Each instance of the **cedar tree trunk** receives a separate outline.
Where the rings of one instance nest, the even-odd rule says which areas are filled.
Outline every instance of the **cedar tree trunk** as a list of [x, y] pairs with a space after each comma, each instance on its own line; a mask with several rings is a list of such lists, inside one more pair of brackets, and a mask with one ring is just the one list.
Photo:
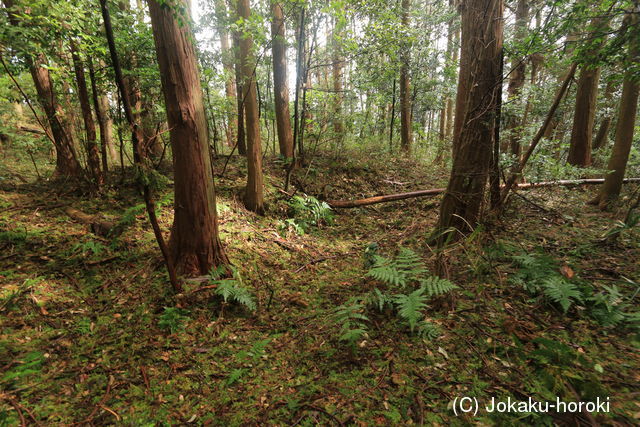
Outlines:
[[280, 153], [285, 159], [293, 159], [293, 138], [289, 108], [289, 91], [287, 83], [287, 62], [286, 51], [285, 22], [282, 7], [279, 3], [275, 2], [272, 5], [273, 22], [271, 27], [272, 41], [273, 69], [274, 85], [274, 94], [276, 121]]
[[[174, 8], [165, 7], [155, 0], [148, 0], [149, 8], [166, 107], [174, 165], [174, 221], [171, 232], [170, 249], [177, 272], [186, 275], [196, 275], [207, 274], [212, 267], [228, 262], [219, 239], [215, 188], [210, 160], [206, 119], [192, 33], [189, 28], [187, 15], [176, 18]], [[180, 0], [177, 5], [187, 10], [187, 4]]]
[[502, 83], [501, 66], [502, 62], [503, 26], [503, 0], [468, 0], [462, 4], [462, 25], [461, 66], [457, 99], [456, 123], [460, 130], [455, 134], [453, 166], [447, 189], [442, 199], [436, 234], [439, 246], [443, 244], [452, 230], [463, 232], [470, 231], [477, 223], [485, 196], [485, 190], [492, 154], [495, 135], [494, 128]]
[[[255, 74], [256, 62], [253, 51], [253, 41], [251, 35], [243, 35], [239, 41], [240, 61], [242, 72], [242, 95], [245, 112], [245, 124], [248, 173], [244, 199], [245, 207], [249, 210], [260, 214], [264, 214], [262, 161], [260, 127]], [[239, 17], [248, 20], [251, 14], [249, 0], [237, 0], [237, 12]]]

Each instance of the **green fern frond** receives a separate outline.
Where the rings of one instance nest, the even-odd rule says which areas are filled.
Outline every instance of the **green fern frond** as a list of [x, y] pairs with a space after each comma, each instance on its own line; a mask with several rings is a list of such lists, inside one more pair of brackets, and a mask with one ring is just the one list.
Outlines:
[[435, 276], [432, 276], [427, 278], [420, 281], [421, 287], [425, 292], [428, 297], [435, 296], [444, 294], [458, 288], [458, 286], [448, 280], [440, 278]]
[[582, 301], [582, 294], [576, 286], [576, 285], [565, 280], [560, 276], [556, 276], [548, 279], [543, 282], [543, 291], [545, 296], [562, 307], [563, 311], [566, 313], [572, 304], [577, 301]]
[[425, 289], [420, 288], [415, 291], [407, 295], [403, 294], [394, 295], [393, 300], [397, 307], [399, 316], [408, 322], [411, 330], [413, 332], [418, 322], [422, 317], [421, 311], [427, 306], [425, 302], [428, 297], [424, 295]]
[[340, 325], [340, 335], [339, 340], [348, 342], [352, 348], [355, 348], [355, 343], [366, 335], [368, 328], [366, 322], [370, 320], [368, 318], [363, 312], [365, 308], [364, 304], [352, 302], [348, 304], [342, 305], [336, 308], [334, 312], [334, 320], [335, 324]]
[[406, 248], [401, 248], [398, 254], [395, 258], [395, 265], [398, 270], [404, 272], [409, 280], [415, 279], [428, 272], [420, 256], [413, 251]]
[[216, 281], [218, 285], [215, 292], [222, 297], [226, 303], [230, 300], [238, 303], [253, 311], [256, 309], [256, 304], [250, 292], [244, 287], [239, 284], [237, 280], [233, 279], [225, 279]]
[[397, 264], [393, 261], [381, 256], [376, 255], [374, 258], [374, 266], [368, 271], [366, 275], [374, 279], [393, 286], [404, 286], [406, 283], [407, 277], [405, 272], [398, 269]]
[[373, 292], [368, 295], [367, 301], [368, 305], [372, 305], [380, 312], [384, 311], [385, 307], [392, 302], [391, 298], [386, 294], [382, 293], [378, 288], [374, 288]]
[[419, 255], [409, 249], [401, 248], [398, 254], [393, 260], [377, 255], [373, 255], [373, 265], [366, 274], [368, 276], [392, 286], [406, 286], [410, 281], [418, 280], [429, 272], [428, 271]]
[[422, 338], [430, 340], [437, 338], [440, 334], [440, 328], [436, 325], [432, 323], [423, 320], [418, 323], [417, 328], [418, 335]]

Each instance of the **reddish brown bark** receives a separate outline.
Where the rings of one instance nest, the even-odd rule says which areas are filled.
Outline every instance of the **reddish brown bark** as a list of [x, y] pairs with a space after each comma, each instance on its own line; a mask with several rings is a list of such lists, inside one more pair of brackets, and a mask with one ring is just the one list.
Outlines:
[[600, 69], [586, 64], [582, 68], [580, 76], [578, 80], [576, 96], [576, 100], [570, 146], [568, 155], [567, 162], [572, 165], [585, 167], [591, 165], [591, 152], [593, 129], [595, 115]]
[[78, 177], [81, 173], [81, 167], [75, 155], [73, 134], [67, 119], [66, 113], [58, 101], [55, 93], [48, 69], [42, 66], [46, 63], [43, 55], [39, 55], [30, 66], [30, 71], [38, 94], [38, 98], [47, 117], [55, 143], [56, 149], [56, 167], [54, 175], [68, 177]]
[[[508, 100], [512, 102], [519, 99], [525, 80], [526, 64], [524, 58], [518, 57], [514, 57], [511, 62], [512, 69], [509, 78], [508, 89]], [[521, 147], [520, 142], [521, 132], [520, 121], [513, 113], [507, 117], [505, 129], [509, 132], [509, 137], [502, 149], [504, 152], [508, 146], [510, 153], [519, 157], [521, 153]], [[516, 9], [515, 36], [517, 43], [521, 43], [526, 36], [528, 20], [528, 7], [527, 0], [518, 0]]]
[[[613, 171], [605, 176], [605, 181], [595, 202], [598, 202], [601, 209], [606, 209], [611, 203], [617, 199], [620, 193], [633, 140], [640, 88], [640, 84], [631, 68], [625, 75], [617, 122], [614, 146], [606, 170]], [[637, 64], [640, 60], [640, 42], [636, 34], [629, 43], [628, 64]], [[627, 15], [630, 28], [635, 28], [640, 20], [635, 12]]]
[[[79, 177], [82, 171], [81, 167], [75, 155], [74, 147], [75, 143], [72, 130], [66, 112], [58, 101], [47, 65], [47, 60], [43, 54], [38, 54], [33, 58], [28, 55], [24, 56], [28, 66], [35, 86], [39, 101], [46, 115], [56, 150], [56, 165], [54, 176], [65, 177]], [[21, 27], [21, 19], [13, 12], [14, 4], [13, 0], [3, 0], [8, 12], [9, 23], [16, 27]]]
[[[412, 128], [411, 105], [411, 94], [409, 70], [410, 62], [410, 50], [409, 46], [404, 46], [401, 53], [400, 86], [400, 102], [401, 124], [401, 148], [403, 152], [410, 153], [412, 144]], [[410, 0], [401, 0], [402, 11], [401, 22], [403, 27], [407, 29], [409, 22]]]
[[472, 0], [464, 3], [462, 10], [462, 32], [461, 61], [460, 84], [458, 89], [456, 119], [459, 129], [455, 136], [453, 165], [448, 185], [441, 204], [436, 237], [439, 245], [444, 244], [448, 236], [457, 237], [450, 231], [457, 230], [464, 233], [471, 230], [477, 223], [485, 196], [485, 190], [492, 154], [495, 133], [494, 126], [502, 84], [503, 2], [499, 0]]
[[238, 121], [236, 93], [236, 87], [234, 65], [234, 54], [230, 46], [228, 26], [227, 10], [225, 0], [215, 0], [215, 8], [218, 32], [220, 37], [220, 43], [223, 67], [225, 74], [225, 93], [228, 103], [227, 125], [225, 126], [226, 142], [229, 147], [234, 145], [237, 132]]
[[[600, 68], [593, 65], [586, 61], [582, 66], [577, 85], [573, 124], [571, 135], [570, 144], [567, 162], [572, 165], [584, 167], [591, 165], [591, 156], [593, 129], [595, 118], [596, 104], [600, 74]], [[608, 20], [598, 17], [593, 19], [591, 25], [595, 28], [590, 35], [592, 38], [599, 37], [603, 40], [603, 36], [599, 33], [606, 27]], [[587, 54], [588, 58], [594, 56], [602, 45], [602, 41], [591, 46]]]
[[288, 76], [287, 71], [286, 45], [285, 32], [285, 22], [282, 7], [279, 3], [275, 2], [272, 5], [273, 20], [271, 29], [272, 39], [273, 69], [274, 85], [274, 94], [276, 121], [280, 153], [285, 159], [293, 159], [293, 136], [290, 118], [289, 103], [289, 91], [287, 81]]
[[[245, 208], [260, 214], [264, 214], [263, 184], [261, 142], [259, 115], [255, 74], [256, 61], [252, 51], [253, 47], [253, 41], [251, 35], [245, 35], [239, 40], [240, 52], [240, 61], [242, 72], [242, 97], [244, 101], [248, 172], [244, 200]], [[251, 12], [248, 0], [237, 0], [237, 11], [239, 16], [245, 20], [250, 18]]]
[[97, 134], [90, 105], [89, 96], [83, 62], [81, 59], [75, 42], [71, 41], [71, 51], [78, 92], [78, 97], [82, 113], [86, 136], [85, 147], [87, 154], [87, 161], [89, 169], [93, 182], [99, 189], [104, 183], [104, 177], [100, 165], [100, 159], [99, 150], [96, 141]]
[[[176, 18], [174, 9], [164, 7], [155, 0], [148, 1], [170, 132], [170, 138], [174, 159], [174, 221], [171, 232], [170, 249], [177, 271], [185, 275], [199, 275], [208, 273], [213, 266], [228, 263], [227, 259], [219, 239], [215, 188], [209, 154], [206, 119], [195, 52], [192, 42], [193, 38], [189, 25], [180, 24]], [[188, 5], [182, 0], [176, 4], [186, 10]], [[181, 22], [188, 22], [184, 15]]]

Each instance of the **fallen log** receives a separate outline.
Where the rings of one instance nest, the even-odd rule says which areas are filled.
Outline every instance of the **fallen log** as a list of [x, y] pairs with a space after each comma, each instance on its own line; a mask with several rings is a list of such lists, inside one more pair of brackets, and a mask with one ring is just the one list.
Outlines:
[[68, 207], [64, 210], [66, 214], [73, 219], [81, 223], [88, 225], [91, 232], [102, 237], [113, 237], [122, 233], [123, 229], [119, 224], [100, 218], [99, 215], [90, 215], [76, 209]]
[[[444, 192], [446, 188], [437, 188], [435, 189], [423, 190], [404, 193], [376, 196], [368, 198], [356, 200], [330, 200], [326, 202], [333, 208], [353, 208], [370, 205], [413, 198], [438, 195]], [[532, 183], [521, 183], [514, 186], [519, 189], [527, 189], [552, 186], [566, 186], [602, 184], [605, 179], [598, 178], [596, 179], [587, 179], [565, 180], [551, 181]], [[636, 182], [640, 182], [640, 178], [625, 178], [623, 183]]]
[[46, 133], [41, 129], [28, 126], [21, 125], [19, 128], [20, 131], [42, 135], [46, 135]]
[[352, 208], [369, 205], [406, 199], [440, 194], [444, 192], [445, 188], [436, 188], [438, 189], [423, 190], [404, 193], [400, 193], [388, 195], [376, 196], [368, 198], [356, 200], [330, 200], [326, 202], [333, 208]]

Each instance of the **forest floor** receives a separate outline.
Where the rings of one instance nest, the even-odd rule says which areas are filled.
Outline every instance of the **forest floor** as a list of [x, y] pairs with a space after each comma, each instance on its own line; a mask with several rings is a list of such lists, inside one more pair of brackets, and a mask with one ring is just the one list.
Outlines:
[[[182, 299], [172, 294], [154, 237], [133, 186], [93, 199], [62, 183], [2, 181], [0, 195], [0, 425], [18, 423], [102, 425], [106, 424], [287, 425], [465, 425], [471, 423], [514, 425], [591, 424], [630, 425], [640, 422], [640, 338], [628, 325], [600, 326], [579, 302], [564, 310], [540, 295], [532, 294], [514, 280], [537, 280], [548, 271], [599, 292], [615, 285], [631, 311], [637, 311], [640, 276], [640, 237], [637, 231], [625, 230], [614, 245], [602, 244], [602, 236], [624, 217], [625, 209], [606, 214], [586, 204], [595, 188], [552, 188], [531, 190], [513, 199], [504, 216], [448, 251], [436, 255], [425, 242], [437, 219], [439, 198], [420, 198], [336, 212], [333, 223], [311, 228], [301, 236], [286, 223], [289, 210], [281, 187], [284, 176], [277, 161], [265, 160], [267, 215], [261, 218], [243, 209], [240, 196], [246, 174], [237, 155], [217, 183], [221, 241], [257, 302], [256, 311], [225, 303], [211, 291], [191, 292], [203, 284], [189, 284]], [[364, 249], [375, 242], [380, 255], [391, 256], [404, 247], [421, 255], [432, 272], [439, 268], [459, 287], [449, 297], [436, 299], [424, 313], [441, 331], [437, 338], [418, 337], [388, 313], [367, 312], [371, 330], [354, 348], [341, 341], [334, 314], [335, 308], [369, 293], [377, 284], [365, 274]], [[346, 199], [445, 186], [447, 172], [405, 160], [377, 160], [351, 156], [349, 162], [322, 156], [296, 175], [298, 186], [317, 198]], [[610, 398], [610, 413], [499, 414], [486, 411], [455, 417], [451, 402], [463, 396], [477, 397], [483, 404], [495, 399], [537, 400]], [[97, 237], [64, 213], [66, 206], [116, 219], [137, 218], [117, 239]], [[168, 231], [172, 220], [171, 185], [162, 191], [161, 226]], [[29, 162], [3, 161], [16, 173], [31, 179]], [[630, 196], [638, 187], [625, 185], [625, 196]], [[219, 158], [214, 168], [220, 172], [225, 158]], [[41, 165], [41, 175], [51, 171]]]

